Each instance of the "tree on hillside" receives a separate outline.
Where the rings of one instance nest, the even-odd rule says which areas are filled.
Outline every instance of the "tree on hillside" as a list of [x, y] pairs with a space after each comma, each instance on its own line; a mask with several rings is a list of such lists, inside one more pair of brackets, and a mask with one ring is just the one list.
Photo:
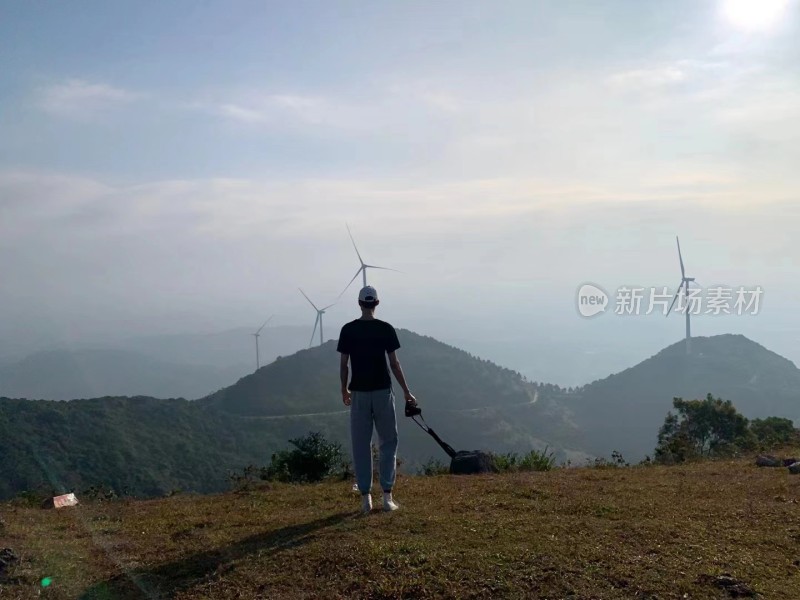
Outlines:
[[758, 441], [759, 445], [765, 448], [772, 448], [783, 445], [794, 443], [800, 441], [800, 430], [795, 429], [793, 422], [789, 419], [777, 417], [770, 417], [763, 419], [754, 419], [750, 425], [750, 429]]
[[673, 398], [673, 406], [676, 411], [668, 413], [658, 435], [658, 444], [655, 451], [656, 461], [665, 463], [682, 462], [691, 458], [703, 458], [728, 455], [733, 451], [752, 447], [755, 440], [748, 427], [748, 420], [736, 410], [731, 401], [715, 398], [709, 393], [704, 400], [684, 400], [680, 398]]

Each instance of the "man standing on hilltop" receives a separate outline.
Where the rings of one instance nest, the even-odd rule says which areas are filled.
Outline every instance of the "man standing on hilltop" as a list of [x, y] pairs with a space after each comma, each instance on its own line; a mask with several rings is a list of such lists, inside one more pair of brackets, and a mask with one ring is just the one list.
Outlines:
[[[398, 442], [394, 397], [386, 361], [387, 353], [392, 372], [403, 390], [407, 406], [416, 406], [416, 400], [409, 389], [396, 353], [400, 346], [395, 330], [390, 324], [375, 318], [374, 314], [379, 302], [376, 290], [371, 286], [366, 286], [360, 290], [358, 302], [362, 313], [361, 317], [344, 325], [339, 336], [337, 351], [341, 353], [340, 364], [341, 387], [343, 403], [351, 408], [350, 418], [353, 461], [358, 488], [362, 495], [362, 513], [371, 512], [372, 461], [371, 444], [373, 424], [378, 433], [379, 443], [379, 470], [380, 482], [383, 492], [383, 511], [396, 511], [400, 506], [393, 500], [392, 492], [396, 476], [396, 454]], [[348, 383], [348, 361], [352, 368], [352, 377]]]

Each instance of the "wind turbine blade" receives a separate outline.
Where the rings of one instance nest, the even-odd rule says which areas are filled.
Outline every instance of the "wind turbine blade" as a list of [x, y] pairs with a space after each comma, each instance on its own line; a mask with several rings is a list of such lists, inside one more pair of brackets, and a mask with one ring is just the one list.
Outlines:
[[273, 318], [274, 314], [267, 319], [257, 331], [254, 335], [256, 335], [260, 334], [260, 332], [269, 322], [272, 318]]
[[362, 266], [363, 268], [364, 262], [356, 246], [354, 239], [347, 223], [346, 222], [346, 226], [352, 243]]
[[670, 313], [680, 293], [680, 289], [683, 283], [683, 281], [682, 281], [678, 288], [678, 291], [677, 291], [675, 296], [665, 316], [668, 316]]
[[317, 326], [319, 322], [320, 318], [320, 316], [319, 311], [315, 320], [314, 329], [313, 329], [309, 345], [310, 348], [313, 343], [314, 337], [316, 333]]
[[364, 268], [364, 266], [363, 266], [359, 268], [354, 276], [350, 281], [345, 288], [340, 294], [338, 298], [340, 299], [342, 296], [361, 273]]
[[298, 288], [301, 293], [307, 300], [312, 306], [315, 310], [319, 310], [303, 291], [302, 289]]
[[684, 264], [682, 260], [682, 258], [679, 241], [678, 236], [676, 236], [676, 241], [678, 250], [679, 258], [680, 265], [682, 274], [682, 278], [685, 278], [685, 273]]
[[371, 268], [375, 269], [388, 270], [396, 272], [402, 272], [396, 269], [378, 266], [372, 265], [364, 265], [366, 269], [367, 268]]
[[330, 305], [327, 306], [320, 310], [324, 312], [325, 311], [333, 306], [337, 304], [337, 302], [335, 302]]

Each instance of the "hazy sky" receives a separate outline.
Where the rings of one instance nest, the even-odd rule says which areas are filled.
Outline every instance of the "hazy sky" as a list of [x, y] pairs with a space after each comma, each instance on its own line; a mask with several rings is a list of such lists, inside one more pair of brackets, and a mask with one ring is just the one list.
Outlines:
[[[103, 2], [86, 0], [78, 3], [4, 2], [0, 11], [0, 333], [7, 341], [30, 335], [74, 339], [99, 335], [209, 330], [259, 323], [272, 312], [281, 324], [313, 324], [313, 312], [296, 290], [299, 285], [318, 303], [332, 303], [359, 266], [344, 227], [348, 221], [366, 261], [399, 269], [370, 276], [384, 299], [381, 316], [408, 328], [454, 340], [475, 337], [489, 345], [517, 344], [528, 336], [558, 337], [578, 345], [610, 335], [621, 346], [651, 338], [654, 349], [681, 337], [681, 318], [627, 320], [608, 314], [587, 321], [576, 314], [575, 292], [587, 280], [609, 289], [635, 284], [675, 287], [680, 277], [673, 236], [680, 234], [688, 270], [701, 284], [760, 285], [765, 289], [761, 315], [697, 320], [697, 335], [739, 330], [784, 353], [799, 343], [800, 259], [800, 4], [795, 0], [656, 0], [376, 2]], [[328, 315], [327, 338], [354, 314], [356, 287]]]

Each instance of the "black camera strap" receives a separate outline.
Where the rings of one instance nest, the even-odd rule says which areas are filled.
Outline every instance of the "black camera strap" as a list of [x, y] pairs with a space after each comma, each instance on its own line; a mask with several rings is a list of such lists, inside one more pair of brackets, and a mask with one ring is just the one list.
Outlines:
[[[409, 415], [416, 424], [424, 431], [430, 435], [451, 458], [455, 457], [457, 453], [452, 447], [441, 439], [432, 428], [429, 427], [423, 418], [421, 409], [420, 410], [417, 406], [414, 414]], [[418, 422], [417, 418], [421, 419]]]

